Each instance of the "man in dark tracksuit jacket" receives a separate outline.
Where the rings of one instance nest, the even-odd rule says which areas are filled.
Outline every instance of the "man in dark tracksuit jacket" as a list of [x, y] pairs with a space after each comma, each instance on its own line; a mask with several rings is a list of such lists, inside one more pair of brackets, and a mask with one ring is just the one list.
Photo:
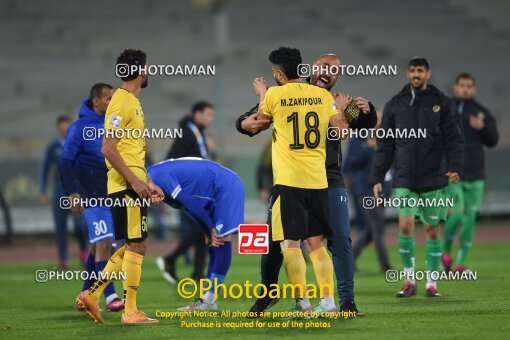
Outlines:
[[[431, 75], [428, 63], [424, 58], [416, 57], [409, 62], [407, 73], [410, 84], [406, 86], [385, 105], [381, 127], [387, 134], [384, 138], [379, 138], [377, 142], [378, 147], [373, 169], [374, 196], [377, 198], [382, 189], [385, 175], [393, 163], [394, 169], [393, 185], [395, 196], [398, 200], [399, 226], [398, 246], [407, 279], [401, 291], [397, 292], [397, 297], [408, 297], [416, 294], [416, 286], [414, 278], [415, 250], [413, 235], [416, 215], [422, 221], [427, 235], [426, 248], [426, 268], [428, 272], [439, 271], [441, 256], [441, 242], [439, 234], [439, 222], [446, 219], [447, 207], [447, 190], [448, 180], [455, 183], [459, 181], [463, 164], [464, 145], [461, 131], [451, 111], [451, 101], [435, 87], [427, 83]], [[403, 138], [395, 135], [396, 131], [402, 132], [406, 130], [410, 133], [412, 129], [426, 129], [426, 138]], [[426, 296], [431, 297], [439, 296], [434, 276], [428, 275], [426, 287]]]
[[[359, 316], [364, 315], [357, 310], [354, 300], [354, 260], [350, 235], [347, 195], [341, 169], [342, 165], [341, 139], [334, 140], [328, 138], [326, 145], [326, 168], [328, 183], [328, 189], [330, 216], [330, 224], [333, 234], [328, 240], [328, 247], [332, 254], [332, 258], [337, 279], [341, 310], [356, 312]], [[262, 256], [261, 265], [261, 274], [262, 284], [267, 286], [278, 283], [278, 277], [283, 258], [279, 244], [270, 240], [269, 253]], [[375, 107], [363, 98], [354, 98], [356, 104], [362, 112], [355, 121], [350, 122], [350, 129], [367, 128], [373, 128], [377, 122]], [[240, 116], [235, 123], [238, 131], [251, 137], [260, 132], [260, 127], [254, 119], [253, 113], [257, 114], [258, 106]], [[338, 76], [323, 73], [312, 75], [308, 82], [317, 86], [330, 90], [336, 83]], [[255, 312], [263, 312], [279, 301], [268, 297], [257, 300], [250, 311]], [[328, 54], [320, 57], [315, 63], [319, 65], [340, 65], [340, 60], [334, 55]], [[268, 221], [272, 220], [268, 215]]]
[[[214, 107], [210, 102], [200, 101], [191, 106], [191, 115], [186, 115], [180, 122], [180, 127], [183, 133], [182, 138], [176, 139], [167, 156], [167, 159], [173, 159], [187, 157], [197, 157], [206, 159], [210, 158], [210, 154], [206, 139], [205, 130], [214, 122]], [[207, 249], [202, 229], [184, 213], [180, 210], [180, 233], [181, 238], [178, 247], [164, 258], [160, 257], [156, 260], [157, 265], [165, 279], [172, 284], [176, 284], [178, 280], [176, 273], [175, 264], [179, 256], [186, 254], [190, 247], [195, 246], [194, 267], [192, 277], [197, 280], [204, 277], [204, 269]]]
[[444, 251], [442, 259], [443, 265], [447, 272], [451, 269], [452, 259], [450, 255], [452, 243], [460, 223], [461, 225], [460, 246], [456, 261], [456, 270], [461, 272], [466, 269], [465, 262], [468, 252], [472, 245], [476, 219], [476, 215], [482, 205], [484, 187], [485, 171], [485, 161], [484, 146], [493, 147], [497, 145], [499, 136], [495, 119], [488, 110], [472, 98], [476, 90], [474, 78], [468, 74], [464, 73], [457, 76], [454, 88], [454, 100], [455, 112], [459, 116], [465, 140], [465, 156], [463, 178], [458, 184], [449, 183], [449, 191], [455, 201], [455, 206], [450, 211], [445, 226], [445, 236]]

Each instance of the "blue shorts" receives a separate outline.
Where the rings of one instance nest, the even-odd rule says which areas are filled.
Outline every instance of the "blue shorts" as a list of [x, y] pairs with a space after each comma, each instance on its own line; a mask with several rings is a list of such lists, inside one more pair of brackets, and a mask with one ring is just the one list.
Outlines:
[[236, 175], [231, 177], [224, 183], [222, 183], [221, 187], [217, 188], [218, 192], [218, 197], [216, 197], [215, 210], [214, 208], [213, 219], [216, 223], [215, 227], [219, 236], [225, 236], [236, 233], [240, 224], [244, 223], [244, 210], [245, 190], [241, 179]]
[[107, 238], [111, 238], [115, 246], [115, 240], [113, 220], [110, 208], [106, 207], [92, 207], [84, 210], [83, 214], [87, 222], [89, 238], [89, 242], [92, 244]]

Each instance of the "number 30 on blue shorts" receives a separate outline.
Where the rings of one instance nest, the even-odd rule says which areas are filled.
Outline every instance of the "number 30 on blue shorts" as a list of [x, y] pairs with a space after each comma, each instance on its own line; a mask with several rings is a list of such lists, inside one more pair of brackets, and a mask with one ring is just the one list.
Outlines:
[[92, 207], [84, 210], [83, 213], [87, 223], [88, 228], [89, 242], [93, 244], [99, 241], [103, 240], [107, 238], [111, 238], [115, 244], [113, 220], [110, 209], [109, 207]]

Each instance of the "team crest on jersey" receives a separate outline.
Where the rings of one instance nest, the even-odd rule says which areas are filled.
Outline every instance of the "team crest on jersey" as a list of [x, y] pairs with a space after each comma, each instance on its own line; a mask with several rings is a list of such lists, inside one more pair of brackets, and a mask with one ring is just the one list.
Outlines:
[[437, 112], [436, 113], [440, 111], [440, 106], [439, 105], [435, 105], [434, 107], [433, 105], [433, 112]]
[[110, 120], [110, 124], [109, 122], [110, 127], [119, 128], [121, 124], [122, 120], [122, 117], [116, 115], [112, 115], [111, 119]]

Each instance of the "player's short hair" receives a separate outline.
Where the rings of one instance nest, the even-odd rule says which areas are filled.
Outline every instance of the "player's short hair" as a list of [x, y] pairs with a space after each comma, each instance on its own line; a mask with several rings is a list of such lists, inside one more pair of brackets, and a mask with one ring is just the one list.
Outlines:
[[89, 99], [90, 99], [91, 103], [95, 97], [96, 98], [101, 97], [103, 92], [103, 88], [113, 89], [114, 88], [110, 85], [105, 83], [97, 83], [93, 85], [90, 91]]
[[268, 58], [270, 62], [274, 65], [278, 65], [282, 70], [288, 79], [295, 79], [300, 78], [298, 74], [298, 65], [302, 63], [302, 60], [300, 52], [298, 49], [285, 47], [281, 47], [271, 52]]
[[[127, 65], [129, 70], [131, 70], [133, 65], [141, 67], [147, 64], [147, 57], [146, 53], [140, 50], [132, 49], [126, 49], [118, 56], [116, 65]], [[135, 79], [140, 75], [136, 73], [132, 74], [130, 71], [125, 73], [127, 75], [119, 77], [124, 81], [130, 81]]]
[[205, 110], [207, 108], [215, 109], [212, 103], [205, 101], [199, 101], [195, 103], [194, 103], [191, 108], [191, 115], [193, 116], [198, 112]]
[[56, 124], [57, 126], [61, 124], [62, 123], [66, 122], [70, 123], [71, 122], [71, 118], [65, 115], [59, 115], [56, 120]]
[[470, 79], [473, 83], [473, 85], [476, 85], [476, 81], [474, 77], [471, 74], [467, 73], [460, 73], [456, 78], [455, 84], [458, 84], [461, 79]]
[[413, 67], [423, 67], [427, 70], [430, 70], [429, 64], [427, 60], [425, 58], [421, 57], [414, 57], [409, 61], [408, 66], [408, 68]]

